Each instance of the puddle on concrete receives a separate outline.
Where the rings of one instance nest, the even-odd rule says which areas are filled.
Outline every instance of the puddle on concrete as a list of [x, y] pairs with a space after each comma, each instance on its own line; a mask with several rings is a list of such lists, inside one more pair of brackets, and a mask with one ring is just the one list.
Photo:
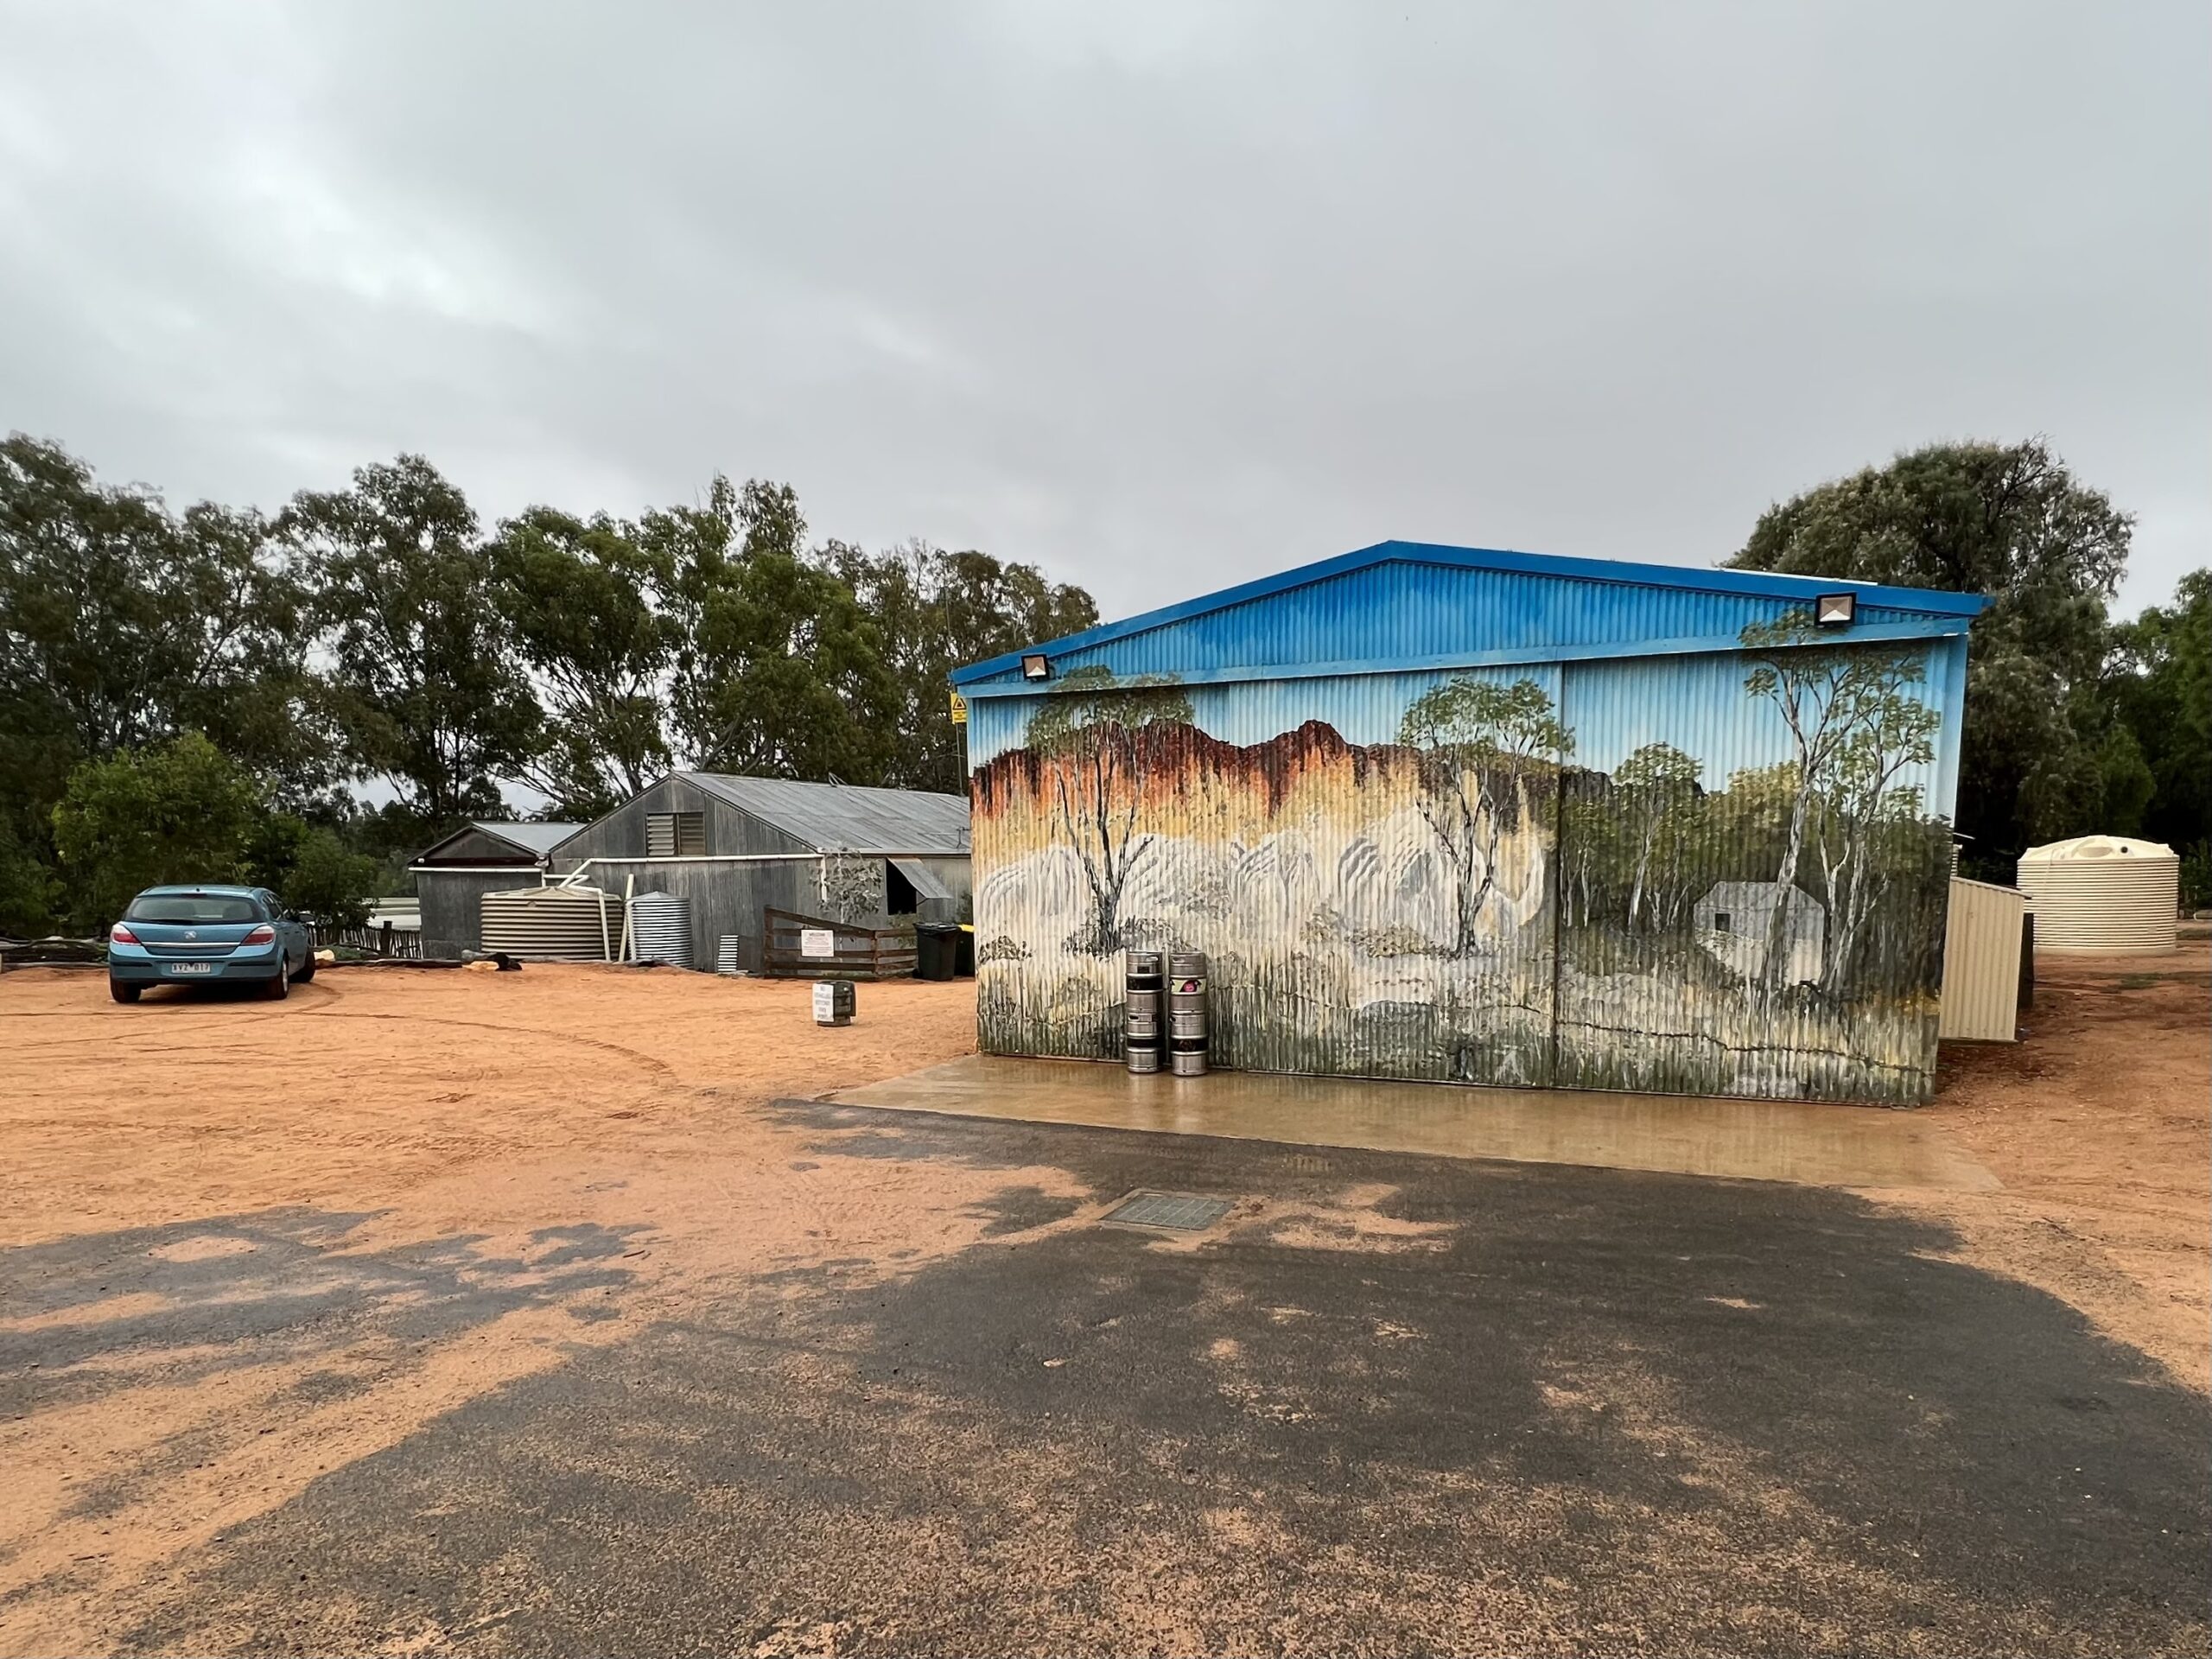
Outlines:
[[1997, 1179], [1957, 1149], [1936, 1124], [1908, 1112], [1833, 1104], [1386, 1082], [1219, 1071], [1201, 1078], [1131, 1075], [1116, 1065], [969, 1056], [909, 1075], [839, 1092], [829, 1099], [847, 1105], [1462, 1157], [1608, 1167], [1847, 1187], [1997, 1188]]

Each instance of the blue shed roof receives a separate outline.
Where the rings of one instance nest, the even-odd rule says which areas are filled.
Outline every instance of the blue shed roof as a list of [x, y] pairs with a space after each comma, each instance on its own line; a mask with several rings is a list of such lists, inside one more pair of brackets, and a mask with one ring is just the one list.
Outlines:
[[[1859, 597], [1850, 639], [1929, 638], [1962, 632], [1987, 601], [1979, 595], [1742, 570], [1645, 564], [1390, 541], [1033, 646], [1052, 658], [1054, 682], [1077, 669], [1103, 665], [1120, 677], [1155, 673], [1192, 683], [1735, 649], [1743, 628], [1808, 607], [1817, 594], [1850, 590]], [[1019, 652], [956, 670], [950, 681], [971, 696], [1047, 690], [1020, 679]]]

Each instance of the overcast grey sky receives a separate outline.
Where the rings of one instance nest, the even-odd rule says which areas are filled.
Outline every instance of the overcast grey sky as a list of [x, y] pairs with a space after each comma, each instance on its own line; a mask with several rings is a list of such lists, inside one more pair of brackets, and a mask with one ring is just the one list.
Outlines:
[[537, 500], [623, 512], [692, 495], [715, 469], [790, 480], [819, 536], [981, 547], [1088, 584], [1116, 615], [1394, 536], [1682, 563], [1726, 555], [1771, 499], [1928, 440], [2039, 433], [2141, 520], [2125, 608], [2165, 598], [2177, 575], [2212, 557], [2212, 6], [2182, 3], [1252, 4], [543, 5], [0, 3], [0, 424], [61, 439], [111, 476], [264, 505], [404, 449], [426, 452], [492, 517]]

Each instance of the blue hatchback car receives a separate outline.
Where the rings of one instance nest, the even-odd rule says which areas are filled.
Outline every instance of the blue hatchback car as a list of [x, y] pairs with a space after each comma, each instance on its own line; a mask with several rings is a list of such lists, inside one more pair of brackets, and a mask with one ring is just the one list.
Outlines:
[[286, 998], [292, 982], [311, 980], [315, 966], [310, 929], [267, 889], [232, 886], [150, 887], [134, 899], [110, 932], [108, 958], [111, 994], [119, 1002], [135, 1002], [149, 985], [257, 982], [270, 998]]

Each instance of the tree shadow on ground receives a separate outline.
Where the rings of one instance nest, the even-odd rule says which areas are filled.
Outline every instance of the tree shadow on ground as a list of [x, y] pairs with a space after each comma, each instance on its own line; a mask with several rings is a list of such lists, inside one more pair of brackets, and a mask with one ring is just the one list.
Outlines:
[[[727, 1296], [672, 1325], [474, 1402], [256, 1524], [129, 1645], [186, 1646], [218, 1616], [250, 1647], [346, 1647], [496, 1618], [504, 1643], [540, 1652], [677, 1652], [812, 1639], [851, 1649], [1080, 1650], [1529, 1649], [2197, 1651], [2204, 1645], [2212, 1424], [2206, 1402], [2041, 1292], [1948, 1259], [1947, 1230], [1827, 1190], [950, 1120], [906, 1120], [893, 1131], [918, 1155], [1070, 1169], [1102, 1200], [1142, 1185], [1266, 1200], [1262, 1217], [1192, 1248], [1103, 1228], [996, 1238], [891, 1283], [820, 1282], [806, 1298]], [[270, 1560], [312, 1564], [319, 1597], [304, 1605]]]
[[170, 1386], [247, 1365], [306, 1357], [377, 1338], [404, 1344], [432, 1344], [522, 1309], [625, 1286], [632, 1275], [614, 1264], [638, 1229], [587, 1224], [538, 1230], [523, 1255], [485, 1255], [482, 1235], [457, 1235], [363, 1249], [346, 1248], [346, 1237], [374, 1214], [288, 1208], [67, 1237], [0, 1251], [0, 1415], [19, 1414], [146, 1382], [148, 1366]]

